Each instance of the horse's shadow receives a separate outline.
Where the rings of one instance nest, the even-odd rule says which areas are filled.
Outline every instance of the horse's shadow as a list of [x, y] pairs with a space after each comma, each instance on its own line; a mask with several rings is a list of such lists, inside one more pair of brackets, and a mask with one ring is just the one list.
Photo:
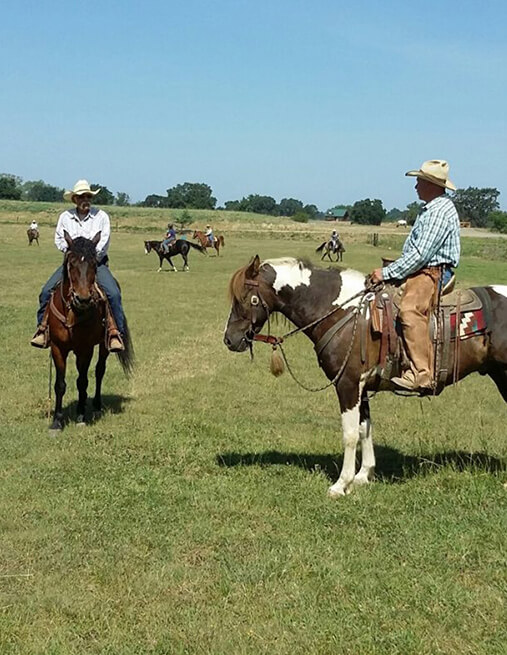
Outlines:
[[[92, 404], [92, 397], [88, 397], [86, 408], [86, 424], [91, 425], [100, 421], [105, 414], [120, 414], [124, 412], [127, 404], [132, 400], [130, 397], [121, 395], [112, 394], [108, 395], [102, 395], [102, 409], [94, 412]], [[65, 425], [68, 426], [76, 422], [78, 401], [76, 398], [66, 406], [64, 412]]]
[[[431, 472], [447, 466], [459, 471], [470, 470], [477, 470], [490, 473], [505, 470], [506, 463], [500, 459], [483, 453], [471, 453], [463, 451], [453, 451], [435, 454], [430, 456], [416, 456], [404, 454], [393, 448], [385, 446], [376, 446], [375, 450], [376, 460], [375, 472], [378, 479], [393, 483], [401, 483], [411, 478]], [[311, 472], [322, 471], [331, 482], [337, 481], [342, 466], [343, 456], [305, 453], [267, 451], [256, 453], [244, 453], [228, 452], [218, 454], [216, 458], [217, 465], [225, 467], [246, 466], [257, 466], [264, 467], [274, 465], [296, 466]]]

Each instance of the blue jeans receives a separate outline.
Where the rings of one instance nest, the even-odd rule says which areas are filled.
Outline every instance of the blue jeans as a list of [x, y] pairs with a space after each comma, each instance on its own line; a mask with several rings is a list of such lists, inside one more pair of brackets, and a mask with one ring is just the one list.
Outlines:
[[[111, 273], [107, 265], [103, 264], [97, 267], [96, 279], [100, 287], [104, 292], [108, 299], [114, 319], [121, 334], [124, 334], [125, 320], [121, 300], [121, 293], [118, 285]], [[39, 298], [39, 309], [37, 313], [37, 325], [41, 324], [46, 307], [50, 299], [53, 290], [63, 278], [63, 266], [59, 266], [51, 276], [42, 289]]]

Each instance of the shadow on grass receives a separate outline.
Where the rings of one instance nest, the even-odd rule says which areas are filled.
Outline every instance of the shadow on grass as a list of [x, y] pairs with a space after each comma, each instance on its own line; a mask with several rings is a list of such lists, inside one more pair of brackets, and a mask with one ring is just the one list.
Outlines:
[[[92, 397], [88, 397], [86, 408], [86, 424], [91, 425], [97, 423], [105, 413], [114, 414], [120, 414], [124, 412], [126, 406], [132, 399], [128, 396], [108, 394], [109, 395], [102, 395], [102, 410], [98, 412], [93, 411], [92, 404]], [[65, 425], [68, 425], [76, 421], [76, 414], [78, 401], [76, 399], [63, 408]], [[47, 419], [46, 412], [42, 416]], [[53, 409], [50, 414], [53, 416]]]
[[[471, 470], [492, 473], [506, 469], [506, 462], [502, 460], [484, 453], [470, 453], [462, 451], [454, 451], [426, 456], [413, 456], [404, 454], [397, 450], [386, 446], [376, 446], [375, 450], [376, 458], [376, 477], [393, 483], [401, 482], [419, 475], [438, 470], [443, 467], [449, 467], [457, 471]], [[263, 467], [275, 465], [296, 466], [308, 471], [321, 471], [333, 482], [338, 479], [343, 460], [342, 456], [271, 451], [256, 453], [237, 453], [231, 452], [218, 454], [216, 458], [217, 464], [224, 467], [247, 466], [258, 466]]]

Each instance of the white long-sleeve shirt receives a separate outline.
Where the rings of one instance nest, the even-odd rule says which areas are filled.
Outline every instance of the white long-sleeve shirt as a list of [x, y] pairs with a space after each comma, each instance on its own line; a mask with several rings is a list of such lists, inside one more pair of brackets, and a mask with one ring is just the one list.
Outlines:
[[91, 240], [100, 230], [101, 236], [96, 248], [98, 262], [107, 254], [110, 240], [110, 220], [108, 214], [102, 210], [91, 206], [89, 214], [81, 220], [76, 209], [65, 210], [59, 217], [55, 233], [55, 245], [60, 251], [65, 252], [68, 248], [64, 233], [65, 230], [72, 239], [79, 237], [84, 237]]

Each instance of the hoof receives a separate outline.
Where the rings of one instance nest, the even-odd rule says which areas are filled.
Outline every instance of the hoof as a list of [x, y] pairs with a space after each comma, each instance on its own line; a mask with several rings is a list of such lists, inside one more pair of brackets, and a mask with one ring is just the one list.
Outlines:
[[86, 425], [86, 423], [84, 415], [81, 415], [77, 417], [76, 421], [76, 425], [79, 427], [87, 426]]
[[353, 485], [358, 486], [369, 484], [371, 480], [368, 474], [359, 472], [354, 478]]
[[49, 428], [49, 435], [51, 436], [55, 436], [59, 435], [62, 431], [64, 426], [59, 423], [53, 423]]
[[340, 484], [336, 483], [336, 484], [329, 487], [327, 494], [329, 498], [336, 498], [343, 497], [349, 494], [351, 490], [350, 484], [348, 487], [344, 487], [340, 482]]

